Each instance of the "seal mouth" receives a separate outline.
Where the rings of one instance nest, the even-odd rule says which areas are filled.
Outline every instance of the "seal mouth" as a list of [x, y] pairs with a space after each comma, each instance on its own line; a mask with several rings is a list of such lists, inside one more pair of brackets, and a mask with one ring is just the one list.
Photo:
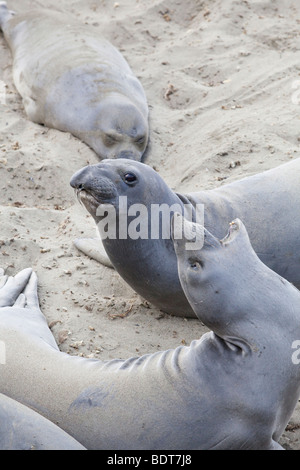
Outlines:
[[234, 219], [229, 225], [229, 229], [227, 234], [221, 241], [222, 244], [227, 244], [233, 241], [236, 237], [240, 231], [242, 225], [240, 220], [238, 219]]
[[96, 213], [97, 209], [100, 205], [104, 203], [104, 201], [100, 201], [90, 192], [83, 188], [77, 188], [76, 187], [75, 192], [78, 202], [82, 205], [90, 212]]

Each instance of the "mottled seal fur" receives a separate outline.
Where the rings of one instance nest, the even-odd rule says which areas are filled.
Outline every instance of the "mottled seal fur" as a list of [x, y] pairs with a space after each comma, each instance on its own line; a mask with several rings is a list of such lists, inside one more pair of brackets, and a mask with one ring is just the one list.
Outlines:
[[80, 24], [68, 16], [43, 9], [15, 14], [8, 10], [5, 2], [0, 2], [0, 26], [13, 54], [13, 76], [16, 87], [23, 99], [24, 108], [30, 120], [63, 131], [68, 131], [86, 143], [102, 158], [128, 158], [140, 160], [146, 148], [148, 140], [148, 106], [144, 90], [140, 82], [135, 76], [121, 53], [105, 39], [101, 37], [95, 27]]
[[[158, 205], [177, 206], [177, 211], [183, 210], [184, 206], [190, 207], [193, 212], [197, 204], [204, 205], [204, 226], [218, 236], [222, 237], [229, 222], [235, 218], [241, 218], [246, 225], [254, 249], [262, 261], [273, 270], [297, 286], [300, 287], [300, 219], [299, 215], [300, 199], [299, 175], [300, 171], [300, 159], [296, 159], [278, 167], [211, 190], [182, 194], [172, 191], [158, 173], [149, 166], [139, 162], [105, 160], [99, 164], [86, 167], [74, 174], [71, 183], [82, 202], [98, 224], [102, 219], [96, 213], [97, 209], [109, 204], [115, 207], [118, 221], [120, 219], [119, 210], [119, 196], [127, 196], [128, 208], [139, 202], [145, 206], [149, 215], [149, 228], [151, 224], [151, 206]], [[163, 240], [161, 233], [159, 239], [133, 239], [129, 237], [121, 239], [118, 233], [115, 239], [107, 237], [102, 240], [106, 252], [111, 263], [118, 272], [135, 291], [162, 310], [180, 316], [195, 316], [180, 284], [177, 269], [177, 262], [170, 234]], [[76, 242], [77, 247], [92, 257], [96, 251], [96, 241], [91, 248], [88, 240]], [[133, 218], [128, 217], [128, 226]]]
[[[212, 331], [187, 346], [123, 360], [102, 361], [71, 356], [60, 352], [39, 308], [37, 297], [37, 277], [27, 269], [8, 282], [3, 281], [0, 293], [0, 338], [6, 344], [7, 362], [1, 366], [0, 392], [31, 407], [59, 426], [89, 449], [139, 450], [242, 449], [281, 449], [278, 441], [296, 405], [300, 391], [300, 367], [292, 362], [292, 343], [300, 337], [300, 293], [296, 288], [264, 265], [253, 251], [243, 224], [237, 220], [231, 226], [228, 236], [220, 241], [205, 230], [203, 249], [192, 252], [185, 251], [186, 239], [174, 240], [182, 286], [197, 315]], [[14, 304], [27, 281], [23, 297], [16, 307], [5, 306]]]

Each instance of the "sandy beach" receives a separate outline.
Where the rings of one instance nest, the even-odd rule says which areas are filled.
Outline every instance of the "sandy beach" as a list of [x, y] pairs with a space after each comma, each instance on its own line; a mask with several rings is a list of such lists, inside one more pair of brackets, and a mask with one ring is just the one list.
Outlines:
[[[85, 23], [112, 42], [122, 53], [141, 82], [146, 93], [150, 112], [150, 143], [144, 161], [155, 169], [173, 189], [182, 193], [214, 188], [287, 162], [300, 157], [300, 4], [294, 0], [269, 1], [201, 0], [121, 0], [117, 2], [97, 0], [44, 0], [8, 0], [8, 7], [16, 11], [28, 11], [34, 8], [50, 8]], [[198, 320], [175, 317], [159, 311], [134, 292], [115, 271], [99, 264], [79, 252], [73, 245], [74, 238], [95, 236], [95, 223], [77, 200], [69, 183], [74, 172], [86, 165], [100, 161], [89, 147], [71, 135], [30, 122], [27, 118], [19, 95], [13, 83], [11, 53], [0, 32], [0, 221], [0, 264], [10, 275], [30, 265], [38, 274], [41, 307], [61, 350], [70, 354], [98, 358], [102, 360], [140, 355], [188, 344], [208, 330]], [[300, 449], [300, 407], [295, 412], [280, 442], [287, 449]]]

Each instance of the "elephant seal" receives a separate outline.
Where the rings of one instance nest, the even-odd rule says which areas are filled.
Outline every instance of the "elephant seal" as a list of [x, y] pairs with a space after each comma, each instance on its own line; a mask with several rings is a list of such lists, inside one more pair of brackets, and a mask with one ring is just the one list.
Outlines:
[[[204, 208], [204, 224], [207, 229], [213, 231], [218, 238], [222, 237], [230, 220], [239, 217], [245, 222], [254, 249], [263, 262], [273, 270], [300, 288], [300, 219], [299, 215], [300, 199], [300, 187], [299, 182], [300, 158], [270, 170], [226, 185], [216, 189], [187, 194], [179, 194], [171, 190], [158, 173], [149, 166], [139, 162], [106, 160], [96, 165], [88, 166], [79, 171], [72, 177], [71, 184], [81, 201], [94, 218], [98, 226], [103, 222], [98, 210], [110, 204], [116, 209], [117, 227], [120, 220], [120, 197], [126, 197], [128, 208], [134, 208], [137, 202], [146, 207], [144, 217], [148, 217], [148, 238], [121, 237], [118, 233], [111, 237], [102, 233], [102, 243], [110, 261], [115, 269], [134, 290], [161, 310], [180, 316], [195, 316], [194, 312], [186, 298], [178, 277], [176, 256], [170, 234], [170, 219], [174, 211], [170, 210], [164, 222], [167, 235], [163, 240], [162, 233], [154, 240], [150, 235], [153, 216], [152, 207], [174, 207], [178, 213], [189, 207], [193, 213], [198, 204]], [[89, 243], [85, 240], [75, 243], [77, 247], [89, 255], [96, 251], [95, 240], [91, 251]], [[134, 222], [134, 217], [127, 217], [127, 225]]]
[[[0, 293], [0, 337], [6, 346], [7, 363], [1, 366], [0, 392], [31, 407], [59, 426], [89, 449], [123, 450], [240, 449], [279, 449], [278, 440], [295, 407], [300, 391], [300, 367], [292, 362], [292, 345], [300, 336], [300, 294], [297, 289], [264, 265], [258, 258], [252, 248], [242, 222], [234, 221], [226, 238], [220, 241], [205, 230], [204, 246], [190, 255], [184, 249], [186, 240], [174, 241], [179, 267], [180, 278], [187, 296], [198, 317], [213, 330], [187, 346], [123, 360], [119, 359], [106, 361], [70, 356], [59, 351], [38, 304], [36, 275], [27, 269], [1, 285]], [[14, 304], [22, 291], [22, 298]]]
[[[12, 399], [7, 396], [0, 393], [0, 450], [84, 450], [85, 448], [78, 442], [50, 421], [46, 419], [35, 411]], [[13, 308], [24, 308], [27, 301], [29, 308], [36, 305], [37, 299], [35, 290], [27, 291], [27, 298], [21, 293], [25, 288], [32, 273], [32, 269], [26, 269], [13, 278], [4, 275], [4, 270], [0, 268], [0, 310], [4, 308], [9, 315], [12, 314]], [[6, 353], [6, 342], [1, 340], [1, 346], [0, 365], [0, 372], [9, 360]], [[20, 292], [19, 296], [13, 295], [16, 290]]]
[[0, 450], [84, 450], [85, 448], [80, 444], [51, 422], [29, 408], [4, 395], [0, 394]]
[[70, 18], [52, 11], [40, 10], [15, 14], [7, 9], [6, 2], [0, 2], [0, 26], [13, 54], [13, 76], [16, 87], [22, 97], [25, 110], [29, 119], [37, 123], [63, 131], [69, 132], [86, 143], [102, 158], [129, 158], [135, 160], [140, 160], [146, 148], [148, 140], [148, 105], [142, 85], [134, 75], [125, 59], [115, 47], [102, 37], [91, 27], [77, 23]]

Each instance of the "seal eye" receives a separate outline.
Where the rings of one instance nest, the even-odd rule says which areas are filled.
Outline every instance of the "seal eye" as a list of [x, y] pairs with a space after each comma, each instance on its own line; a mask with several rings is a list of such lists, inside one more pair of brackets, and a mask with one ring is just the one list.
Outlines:
[[104, 139], [104, 144], [108, 147], [112, 146], [117, 143], [117, 141], [116, 137], [110, 134], [105, 134]]
[[203, 268], [203, 263], [199, 260], [191, 259], [190, 261], [189, 259], [189, 264], [191, 269], [195, 271], [197, 271]]
[[143, 144], [144, 146], [145, 141], [145, 137], [141, 137], [137, 139], [136, 142], [137, 144], [142, 146]]
[[136, 175], [130, 172], [129, 172], [124, 175], [124, 181], [128, 184], [133, 184], [137, 179]]

